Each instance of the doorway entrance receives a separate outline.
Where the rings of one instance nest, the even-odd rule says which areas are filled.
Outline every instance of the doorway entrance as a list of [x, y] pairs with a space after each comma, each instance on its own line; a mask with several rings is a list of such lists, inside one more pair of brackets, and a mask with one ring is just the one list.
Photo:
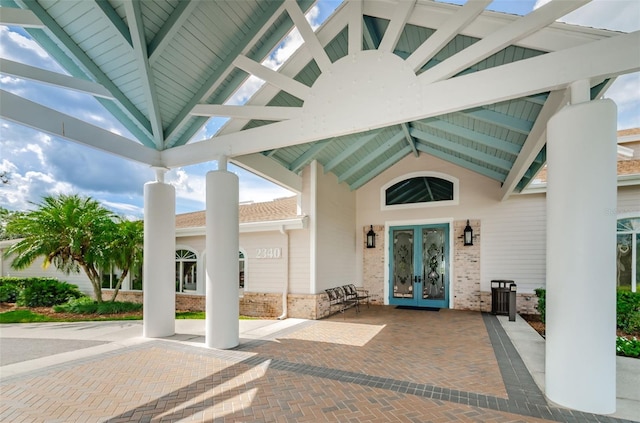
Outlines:
[[389, 271], [389, 304], [422, 307], [449, 308], [449, 224], [432, 224], [428, 225], [394, 226], [389, 229], [390, 248]]

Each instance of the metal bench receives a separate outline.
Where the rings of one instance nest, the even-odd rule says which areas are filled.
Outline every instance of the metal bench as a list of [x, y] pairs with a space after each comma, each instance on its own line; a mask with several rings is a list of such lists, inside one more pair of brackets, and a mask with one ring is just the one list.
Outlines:
[[369, 306], [369, 296], [368, 291], [361, 288], [357, 288], [352, 284], [326, 289], [325, 290], [329, 300], [330, 314], [338, 311], [344, 313], [347, 308], [355, 307], [357, 314], [359, 311], [359, 304], [366, 302], [368, 308]]

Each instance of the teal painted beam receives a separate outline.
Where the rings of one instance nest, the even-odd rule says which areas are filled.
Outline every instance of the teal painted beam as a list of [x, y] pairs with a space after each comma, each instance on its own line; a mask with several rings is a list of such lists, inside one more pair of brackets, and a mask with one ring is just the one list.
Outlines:
[[412, 130], [412, 135], [423, 142], [437, 146], [448, 150], [468, 157], [484, 163], [490, 166], [496, 167], [505, 171], [508, 173], [511, 169], [513, 162], [499, 158], [494, 156], [477, 150], [431, 134], [418, 130]]
[[315, 143], [289, 166], [289, 170], [295, 173], [299, 172], [303, 168], [309, 163], [323, 150], [330, 145], [332, 140], [323, 140]]
[[[139, 140], [146, 144], [147, 140], [153, 138], [150, 122], [146, 117], [102, 71], [91, 59], [69, 36], [46, 11], [36, 0], [21, 0], [24, 6], [34, 12], [39, 19], [44, 23], [53, 36], [57, 38], [82, 66], [89, 72], [89, 76], [102, 85], [109, 91], [136, 123], [148, 133], [148, 137]], [[84, 72], [80, 75], [72, 74], [73, 76], [86, 78], [88, 75]], [[156, 146], [152, 141], [151, 147]]]
[[459, 112], [458, 113], [469, 117], [475, 120], [478, 120], [489, 124], [498, 126], [502, 128], [520, 133], [524, 135], [528, 135], [533, 127], [533, 122], [521, 119], [491, 110], [480, 108], [478, 109]]
[[[26, 29], [29, 34], [49, 55], [55, 59], [58, 64], [68, 71], [70, 75], [81, 79], [90, 80], [83, 69], [78, 66], [55, 42], [40, 29]], [[131, 116], [120, 104], [113, 101], [96, 96], [96, 100], [110, 113], [139, 141], [144, 145], [148, 147], [155, 148], [155, 144], [146, 128]]]
[[349, 146], [323, 166], [324, 168], [324, 172], [326, 173], [332, 170], [346, 159], [352, 155], [369, 142], [380, 134], [380, 131], [376, 131], [378, 132], [371, 133], [361, 137], [354, 141], [349, 142]]
[[421, 123], [434, 129], [443, 131], [449, 134], [454, 135], [472, 142], [480, 144], [514, 156], [518, 155], [522, 147], [521, 145], [516, 144], [494, 137], [477, 132], [451, 123], [440, 120], [434, 120]]
[[366, 167], [373, 161], [379, 157], [383, 154], [390, 148], [394, 146], [400, 142], [404, 140], [404, 135], [402, 132], [398, 132], [378, 147], [372, 152], [368, 154], [365, 158], [361, 159], [357, 165], [353, 166], [348, 170], [342, 174], [338, 175], [338, 183], [341, 183]]
[[[204, 82], [201, 87], [165, 130], [165, 144], [166, 148], [183, 145], [190, 141], [191, 137], [205, 124], [208, 119], [200, 117], [196, 118], [191, 117], [190, 112], [200, 102], [210, 95], [210, 89], [221, 76], [225, 74], [237, 56], [243, 52], [247, 45], [279, 8], [282, 4], [283, 0], [268, 2], [269, 6], [260, 16], [259, 20], [252, 24], [252, 30], [246, 34], [242, 40], [237, 44], [209, 77]], [[248, 58], [261, 62], [293, 27], [292, 21], [287, 18], [286, 23], [277, 28], [263, 43], [262, 47]], [[214, 104], [223, 104], [229, 95], [235, 91], [246, 79], [246, 74], [240, 73], [228, 84], [228, 88], [224, 94], [216, 96], [210, 103]], [[176, 134], [189, 118], [196, 119], [198, 125], [192, 125], [177, 138]], [[314, 0], [304, 0], [297, 3], [304, 12], [313, 5]]]
[[152, 41], [148, 44], [147, 49], [149, 60], [151, 63], [158, 57], [166, 45], [171, 41], [182, 25], [198, 5], [198, 1], [179, 1], [171, 14], [154, 37]]
[[133, 45], [129, 28], [126, 24], [107, 0], [95, 0], [98, 7], [104, 14], [108, 19], [116, 30], [118, 31], [125, 42], [133, 49]]
[[384, 171], [392, 166], [409, 154], [411, 153], [411, 146], [405, 146], [389, 158], [371, 170], [352, 184], [350, 184], [351, 191], [356, 190]]
[[410, 134], [410, 129], [409, 124], [405, 123], [401, 123], [403, 124], [400, 124], [402, 130], [405, 135], [405, 139], [407, 140], [408, 144], [411, 148], [415, 157], [419, 157], [419, 153], [417, 150], [415, 146], [415, 141], [411, 135]]
[[495, 180], [501, 183], [505, 180], [507, 175], [497, 172], [474, 163], [457, 156], [454, 156], [446, 152], [434, 148], [428, 145], [419, 142], [416, 147], [421, 151], [425, 153], [441, 159], [482, 175]]

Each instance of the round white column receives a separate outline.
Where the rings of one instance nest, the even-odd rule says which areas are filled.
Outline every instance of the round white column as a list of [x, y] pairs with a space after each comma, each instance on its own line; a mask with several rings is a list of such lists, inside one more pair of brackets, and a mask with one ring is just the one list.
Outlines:
[[143, 270], [143, 336], [152, 338], [170, 336], [175, 334], [175, 188], [171, 185], [158, 181], [146, 183], [144, 187], [144, 247]]
[[238, 284], [239, 270], [239, 214], [238, 210], [239, 196], [239, 183], [237, 175], [225, 170], [209, 171], [206, 176], [206, 321], [206, 346], [212, 348], [226, 349], [236, 347], [239, 343], [239, 288]]
[[616, 104], [609, 99], [570, 105], [551, 118], [547, 127], [548, 180], [547, 185], [547, 260], [546, 301], [546, 356], [545, 381], [547, 397], [560, 405], [587, 412], [606, 414], [616, 412], [616, 358], [615, 354], [616, 304], [615, 270], [617, 172], [616, 157]]

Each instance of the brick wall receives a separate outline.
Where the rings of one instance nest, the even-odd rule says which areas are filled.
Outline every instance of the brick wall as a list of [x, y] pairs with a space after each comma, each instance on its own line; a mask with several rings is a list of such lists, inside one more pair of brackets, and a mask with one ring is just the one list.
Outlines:
[[[384, 304], [384, 261], [385, 227], [382, 225], [373, 225], [373, 229], [376, 234], [376, 244], [375, 248], [366, 248], [366, 244], [363, 247], [363, 287], [369, 291], [371, 304]], [[370, 226], [363, 227], [363, 238], [366, 243], [366, 233], [370, 230]]]
[[473, 229], [473, 246], [463, 246], [463, 233], [466, 226], [466, 220], [453, 221], [453, 274], [454, 290], [453, 294], [454, 298], [453, 304], [455, 309], [472, 310], [481, 310], [484, 305], [484, 300], [481, 294], [480, 283], [480, 254], [481, 232], [480, 220], [469, 220], [470, 225]]
[[[243, 296], [239, 298], [239, 305], [240, 315], [253, 317], [276, 318], [282, 314], [282, 294], [270, 293], [251, 293], [245, 292]], [[328, 302], [324, 294], [310, 295], [288, 294], [288, 318], [318, 319], [328, 315]], [[206, 307], [205, 296], [176, 293], [176, 310], [185, 311], [205, 311]], [[143, 293], [139, 291], [120, 291], [116, 300], [138, 303], [143, 303]], [[113, 291], [103, 289], [103, 298], [110, 298]]]

